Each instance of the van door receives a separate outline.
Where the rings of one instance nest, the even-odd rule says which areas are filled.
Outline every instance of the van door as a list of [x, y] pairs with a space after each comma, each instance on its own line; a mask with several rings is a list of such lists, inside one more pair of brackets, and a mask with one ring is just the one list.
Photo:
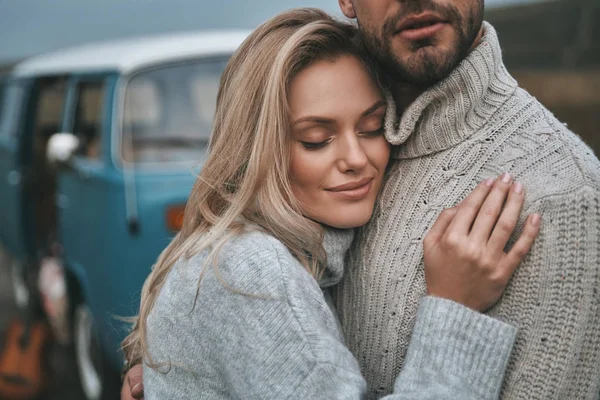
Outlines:
[[23, 214], [21, 219], [25, 236], [27, 249], [32, 256], [38, 258], [42, 257], [49, 253], [56, 240], [56, 169], [47, 161], [47, 145], [51, 136], [61, 131], [65, 120], [65, 108], [68, 77], [64, 76], [50, 76], [36, 79], [32, 84], [31, 97], [26, 108], [23, 136], [19, 141], [23, 149], [21, 153], [23, 170], [22, 186], [24, 195], [22, 200]]
[[[110, 218], [112, 192], [110, 183], [111, 177], [109, 140], [112, 97], [113, 77], [100, 75], [73, 77], [69, 83], [66, 123], [62, 130], [76, 136], [79, 140], [80, 145], [70, 164], [70, 168], [60, 170], [58, 174], [57, 195], [59, 240], [62, 245], [67, 266], [80, 278], [86, 297], [95, 298], [93, 291], [102, 283], [107, 249], [106, 241], [110, 238], [111, 232], [107, 231], [106, 223]], [[95, 282], [87, 288], [87, 282]], [[89, 304], [94, 308], [95, 304]]]
[[26, 240], [24, 232], [23, 219], [22, 160], [22, 148], [20, 142], [23, 132], [23, 117], [26, 101], [26, 93], [30, 85], [25, 81], [9, 80], [5, 85], [2, 95], [0, 114], [0, 241], [13, 257], [20, 259], [26, 259]]

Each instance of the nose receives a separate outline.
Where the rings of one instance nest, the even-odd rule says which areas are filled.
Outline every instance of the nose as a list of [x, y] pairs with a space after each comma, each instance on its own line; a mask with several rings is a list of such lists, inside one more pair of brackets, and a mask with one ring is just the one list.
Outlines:
[[338, 167], [340, 171], [345, 173], [350, 172], [360, 172], [368, 163], [368, 159], [364, 148], [359, 139], [353, 131], [351, 134], [346, 135], [342, 141], [339, 151], [338, 160]]

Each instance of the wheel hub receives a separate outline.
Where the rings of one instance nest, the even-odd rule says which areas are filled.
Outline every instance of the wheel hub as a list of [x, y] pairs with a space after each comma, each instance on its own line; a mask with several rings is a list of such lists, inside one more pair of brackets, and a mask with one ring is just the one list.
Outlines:
[[90, 309], [84, 305], [78, 305], [75, 311], [74, 329], [75, 339], [75, 349], [80, 378], [82, 387], [87, 399], [92, 400], [99, 400], [102, 392], [102, 386], [101, 369], [99, 366], [97, 355], [100, 350], [98, 341], [95, 339], [93, 319]]

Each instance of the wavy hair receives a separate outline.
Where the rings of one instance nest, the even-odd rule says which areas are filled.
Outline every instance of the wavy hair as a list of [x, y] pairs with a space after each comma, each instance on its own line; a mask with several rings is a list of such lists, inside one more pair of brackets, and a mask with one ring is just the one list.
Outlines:
[[317, 61], [328, 60], [333, 61], [344, 55], [352, 55], [366, 61], [364, 54], [357, 42], [356, 27], [347, 23], [338, 21], [322, 11], [304, 7], [282, 13], [259, 26], [243, 43], [231, 58], [221, 78], [216, 111], [207, 159], [195, 183], [185, 209], [182, 229], [159, 257], [142, 289], [140, 311], [131, 332], [122, 343], [126, 359], [134, 365], [142, 361], [156, 368], [148, 351], [146, 337], [146, 320], [169, 272], [179, 258], [189, 258], [204, 250], [208, 251], [207, 263], [214, 264], [220, 247], [233, 235], [238, 234], [249, 224], [259, 227], [281, 241], [315, 278], [321, 277], [326, 260], [326, 255], [322, 246], [323, 230], [319, 224], [304, 217], [292, 193], [289, 176], [290, 152], [291, 147], [288, 99], [289, 84], [299, 71]]

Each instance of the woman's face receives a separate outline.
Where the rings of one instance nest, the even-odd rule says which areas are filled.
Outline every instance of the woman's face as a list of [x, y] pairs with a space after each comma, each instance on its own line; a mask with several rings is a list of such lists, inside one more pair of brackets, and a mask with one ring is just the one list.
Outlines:
[[313, 63], [296, 75], [290, 84], [288, 101], [291, 113], [292, 146], [290, 171], [292, 188], [305, 216], [323, 224], [339, 228], [349, 228], [361, 226], [370, 219], [389, 157], [390, 148], [383, 135], [383, 124], [386, 107], [382, 94], [363, 63], [354, 56], [346, 55], [332, 61], [321, 61]]

